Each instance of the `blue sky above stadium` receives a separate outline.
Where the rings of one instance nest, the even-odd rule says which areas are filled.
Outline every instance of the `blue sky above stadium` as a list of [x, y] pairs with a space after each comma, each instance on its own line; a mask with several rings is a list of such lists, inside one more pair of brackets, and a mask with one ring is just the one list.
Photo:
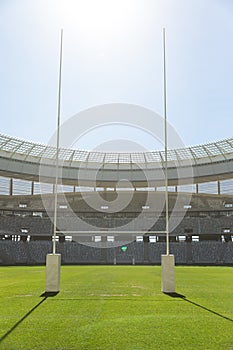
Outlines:
[[[169, 122], [174, 126], [186, 145], [192, 145], [232, 137], [233, 97], [233, 48], [232, 44], [233, 30], [233, 2], [229, 0], [89, 0], [83, 1], [63, 0], [1, 0], [0, 5], [0, 93], [1, 133], [47, 144], [56, 127], [60, 28], [64, 29], [61, 118], [63, 122], [78, 112], [96, 105], [115, 102], [128, 103], [144, 106], [163, 115], [162, 27], [166, 27], [167, 71], [167, 114]], [[93, 133], [82, 141], [82, 148], [92, 148], [95, 137], [104, 141], [106, 129], [100, 137]], [[146, 147], [152, 149], [156, 147], [151, 139]], [[120, 138], [121, 131], [119, 127], [113, 135]], [[132, 137], [139, 138], [138, 133], [132, 133]], [[108, 129], [107, 141], [112, 130]]]

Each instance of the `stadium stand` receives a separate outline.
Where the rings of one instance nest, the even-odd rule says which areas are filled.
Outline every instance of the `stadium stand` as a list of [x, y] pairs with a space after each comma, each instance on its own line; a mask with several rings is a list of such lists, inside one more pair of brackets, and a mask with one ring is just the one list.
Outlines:
[[[63, 163], [62, 184], [59, 188], [58, 199], [57, 234], [57, 252], [61, 252], [63, 264], [161, 264], [161, 254], [165, 254], [165, 235], [161, 231], [165, 231], [164, 194], [164, 153], [160, 151], [133, 153], [106, 153], [61, 149], [58, 156]], [[171, 227], [178, 222], [170, 232], [170, 252], [175, 255], [176, 264], [232, 265], [233, 211], [233, 139], [226, 139], [215, 143], [168, 151], [169, 209]], [[54, 162], [56, 153], [54, 147], [24, 141], [0, 134], [0, 265], [31, 264], [45, 264], [45, 256], [52, 251], [53, 224], [51, 220], [54, 208]], [[119, 210], [113, 206], [119, 194], [125, 199], [131, 198], [127, 204]], [[131, 180], [132, 188], [120, 188], [118, 181], [123, 178]], [[92, 202], [98, 203], [100, 198], [106, 203], [101, 207], [92, 206]], [[128, 235], [124, 242], [124, 232], [120, 228], [127, 224]], [[92, 174], [98, 168], [97, 177], [94, 182]], [[77, 180], [77, 173], [80, 168], [82, 176]], [[124, 245], [128, 246], [125, 252], [121, 249]], [[148, 222], [152, 222], [151, 227], [147, 228]], [[41, 180], [41, 165], [43, 175]]]
[[[127, 245], [127, 249], [124, 253], [121, 246], [109, 248], [99, 248], [88, 246], [74, 242], [66, 242], [58, 244], [57, 251], [62, 254], [62, 264], [69, 264], [135, 264], [139, 265], [148, 264], [153, 264], [157, 265], [161, 264], [161, 254], [165, 254], [165, 243], [149, 243], [148, 250], [148, 256], [145, 255], [145, 251], [143, 243], [133, 242]], [[220, 266], [233, 264], [233, 258], [232, 254], [233, 246], [233, 242], [218, 242], [206, 241], [204, 242], [194, 242], [190, 243], [186, 242], [180, 243], [171, 242], [171, 253], [175, 255], [176, 265], [218, 265]], [[44, 265], [47, 254], [51, 252], [52, 248], [51, 242], [43, 241], [21, 242], [5, 241], [0, 241], [0, 265]]]

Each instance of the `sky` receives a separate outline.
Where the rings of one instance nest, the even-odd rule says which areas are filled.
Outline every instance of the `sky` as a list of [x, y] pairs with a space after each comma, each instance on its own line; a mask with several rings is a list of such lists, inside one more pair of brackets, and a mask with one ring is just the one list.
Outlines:
[[[124, 103], [142, 106], [163, 115], [163, 52], [162, 29], [166, 28], [167, 105], [167, 119], [187, 146], [210, 142], [232, 137], [233, 97], [233, 0], [227, 0], [55, 0], [0, 0], [0, 102], [1, 124], [0, 133], [40, 143], [48, 143], [56, 128], [57, 118], [60, 31], [63, 27], [63, 49], [61, 111], [61, 124], [77, 113], [94, 106], [112, 103]], [[85, 149], [93, 149], [100, 142], [124, 138], [134, 141], [140, 139], [140, 143], [147, 149], [156, 149], [158, 145], [144, 135], [122, 127], [115, 128], [111, 126], [102, 130], [93, 130], [78, 143], [78, 147]]]

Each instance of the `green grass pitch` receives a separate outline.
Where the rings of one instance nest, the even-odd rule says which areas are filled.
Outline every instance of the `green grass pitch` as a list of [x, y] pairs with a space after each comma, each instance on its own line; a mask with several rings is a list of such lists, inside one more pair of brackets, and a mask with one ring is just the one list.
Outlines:
[[62, 349], [73, 350], [115, 350], [140, 350], [171, 349], [184, 350], [193, 349], [212, 350], [216, 349], [227, 350], [233, 349], [233, 267], [176, 267], [176, 290], [181, 296], [174, 297], [161, 293], [161, 267], [157, 266], [62, 266], [61, 271], [61, 292], [53, 297], [42, 297], [45, 285], [45, 267], [0, 267], [0, 349], [11, 350], [31, 350], [36, 349], [57, 350]]

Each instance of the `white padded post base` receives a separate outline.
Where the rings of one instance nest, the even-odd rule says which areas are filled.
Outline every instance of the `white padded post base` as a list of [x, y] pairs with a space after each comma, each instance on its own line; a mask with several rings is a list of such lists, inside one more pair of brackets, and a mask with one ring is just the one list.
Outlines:
[[60, 274], [61, 258], [61, 254], [47, 254], [46, 259], [46, 292], [59, 292], [60, 288]]
[[175, 264], [174, 255], [161, 255], [162, 273], [162, 292], [165, 293], [175, 293], [175, 275], [174, 266]]

